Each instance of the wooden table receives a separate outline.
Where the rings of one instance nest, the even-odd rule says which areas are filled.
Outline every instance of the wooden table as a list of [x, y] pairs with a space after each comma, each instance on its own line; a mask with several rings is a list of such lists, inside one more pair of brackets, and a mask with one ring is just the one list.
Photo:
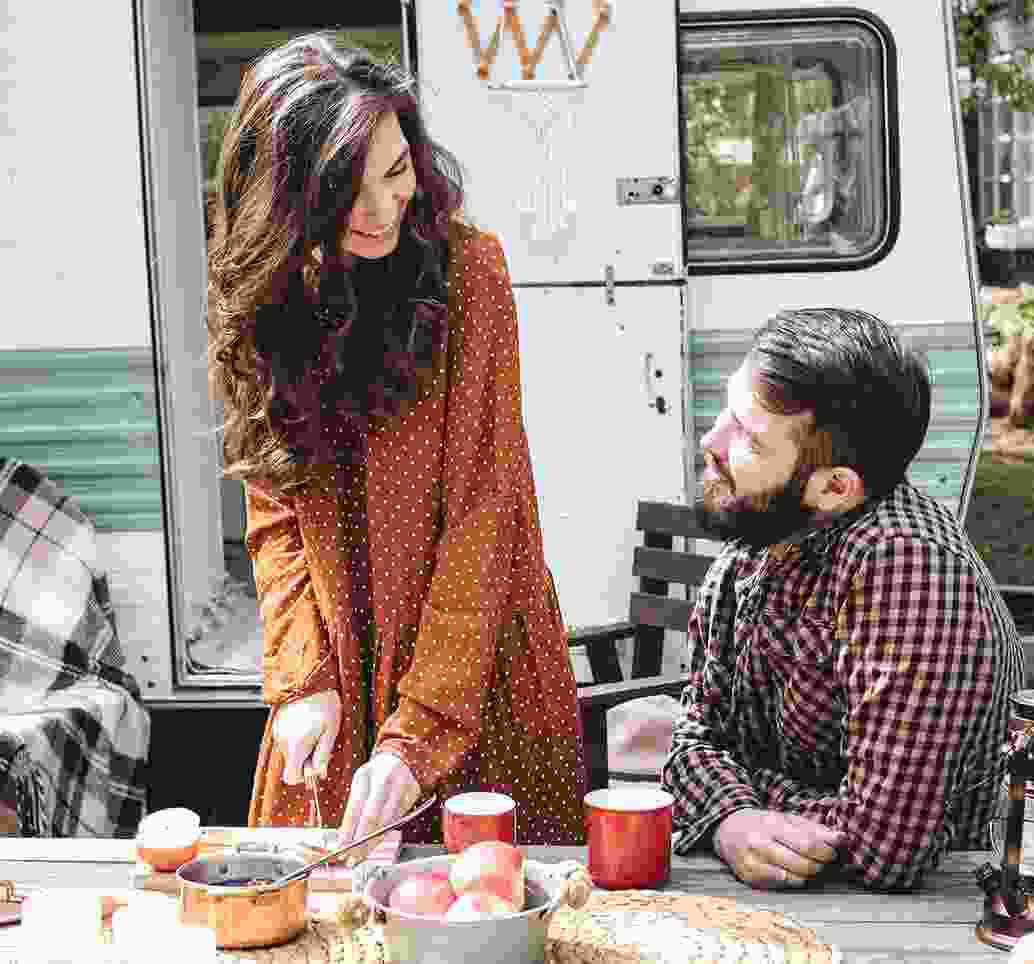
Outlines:
[[[991, 856], [977, 852], [951, 854], [937, 872], [929, 875], [921, 891], [898, 895], [870, 893], [851, 883], [831, 880], [803, 891], [766, 892], [753, 890], [738, 882], [716, 858], [706, 855], [673, 859], [673, 877], [667, 889], [732, 898], [745, 907], [761, 907], [784, 913], [817, 930], [822, 939], [840, 946], [847, 964], [935, 964], [1005, 964], [1008, 954], [978, 941], [973, 930], [982, 913], [983, 897], [972, 872]], [[128, 888], [134, 861], [132, 842], [108, 840], [37, 840], [0, 838], [0, 879], [9, 879], [24, 887], [72, 887], [120, 890]], [[587, 859], [583, 848], [530, 847], [527, 855], [542, 860]], [[0, 928], [0, 962], [7, 963], [3, 950], [15, 941], [14, 928]], [[406, 847], [402, 859], [426, 856], [443, 852], [435, 847]]]

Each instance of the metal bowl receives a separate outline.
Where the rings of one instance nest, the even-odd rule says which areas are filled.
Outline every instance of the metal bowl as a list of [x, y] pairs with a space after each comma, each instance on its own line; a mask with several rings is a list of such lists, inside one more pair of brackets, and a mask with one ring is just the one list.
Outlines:
[[177, 871], [180, 884], [180, 916], [183, 921], [209, 926], [215, 931], [217, 946], [221, 948], [252, 948], [276, 946], [291, 940], [307, 928], [306, 904], [309, 890], [308, 877], [275, 887], [265, 884], [247, 884], [253, 880], [272, 880], [304, 866], [306, 862], [298, 856], [272, 849], [250, 853], [242, 844], [241, 848], [200, 857], [181, 866]]
[[413, 873], [435, 871], [446, 874], [454, 857], [445, 855], [388, 866], [360, 865], [354, 887], [361, 891], [371, 909], [375, 922], [381, 923], [388, 960], [394, 964], [464, 964], [471, 961], [491, 961], [495, 964], [533, 964], [544, 960], [546, 936], [551, 917], [566, 897], [565, 882], [576, 873], [584, 873], [584, 866], [572, 861], [554, 864], [525, 859], [526, 909], [513, 915], [476, 921], [451, 921], [402, 913], [388, 906], [389, 894], [399, 882]]

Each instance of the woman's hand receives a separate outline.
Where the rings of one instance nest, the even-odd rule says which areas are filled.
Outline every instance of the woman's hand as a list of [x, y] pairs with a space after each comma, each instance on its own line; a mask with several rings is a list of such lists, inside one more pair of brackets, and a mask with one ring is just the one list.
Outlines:
[[723, 818], [714, 836], [714, 849], [740, 880], [752, 886], [773, 889], [797, 887], [819, 874], [837, 855], [837, 849], [843, 842], [842, 833], [817, 822], [797, 815], [746, 807]]
[[[421, 796], [421, 787], [406, 764], [392, 753], [375, 753], [370, 760], [356, 771], [352, 780], [347, 808], [342, 821], [337, 846], [341, 846], [354, 839], [358, 839], [401, 817], [411, 809]], [[381, 842], [379, 838], [348, 854], [349, 861], [359, 863]]]
[[339, 694], [331, 689], [279, 706], [275, 714], [272, 731], [275, 744], [286, 759], [281, 780], [286, 784], [297, 784], [303, 781], [303, 765], [312, 755], [312, 767], [322, 777], [326, 777], [331, 753], [339, 731], [342, 709]]

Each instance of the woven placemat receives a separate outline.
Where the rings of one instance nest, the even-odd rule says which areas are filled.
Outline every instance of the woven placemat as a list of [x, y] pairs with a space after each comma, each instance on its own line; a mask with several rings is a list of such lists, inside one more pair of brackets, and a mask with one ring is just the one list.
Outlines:
[[656, 964], [675, 959], [685, 964], [733, 962], [775, 964], [835, 964], [842, 958], [834, 946], [821, 942], [816, 932], [775, 911], [740, 907], [730, 898], [643, 891], [594, 891], [588, 903], [578, 910], [562, 906], [552, 918], [547, 938], [546, 964]]
[[218, 964], [350, 964], [354, 961], [364, 964], [385, 964], [384, 948], [379, 938], [379, 929], [365, 928], [356, 934], [356, 941], [352, 940], [350, 931], [344, 929], [331, 918], [311, 917], [307, 929], [293, 941], [278, 947], [255, 950], [240, 949], [220, 951], [217, 955]]

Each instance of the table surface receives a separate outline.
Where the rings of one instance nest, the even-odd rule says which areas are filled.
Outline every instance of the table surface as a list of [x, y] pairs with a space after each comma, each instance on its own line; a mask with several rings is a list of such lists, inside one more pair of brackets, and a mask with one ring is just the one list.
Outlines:
[[[665, 890], [734, 898], [743, 908], [763, 908], [783, 913], [816, 930], [822, 940], [838, 945], [847, 964], [946, 962], [953, 964], [1005, 964], [1009, 954], [979, 942], [974, 931], [983, 909], [983, 895], [975, 881], [974, 870], [990, 858], [990, 853], [962, 852], [949, 855], [938, 870], [928, 875], [921, 889], [911, 894], [882, 894], [870, 892], [851, 882], [831, 879], [798, 891], [757, 891], [737, 881], [717, 858], [705, 854], [673, 859], [672, 877]], [[101, 840], [0, 838], [0, 880], [11, 880], [26, 891], [36, 887], [95, 888], [113, 892], [128, 889], [135, 858], [132, 841]], [[527, 856], [544, 861], [587, 860], [584, 847], [526, 847]], [[440, 848], [424, 846], [404, 847], [402, 860], [442, 853]], [[0, 927], [0, 955], [16, 941], [16, 927]]]

